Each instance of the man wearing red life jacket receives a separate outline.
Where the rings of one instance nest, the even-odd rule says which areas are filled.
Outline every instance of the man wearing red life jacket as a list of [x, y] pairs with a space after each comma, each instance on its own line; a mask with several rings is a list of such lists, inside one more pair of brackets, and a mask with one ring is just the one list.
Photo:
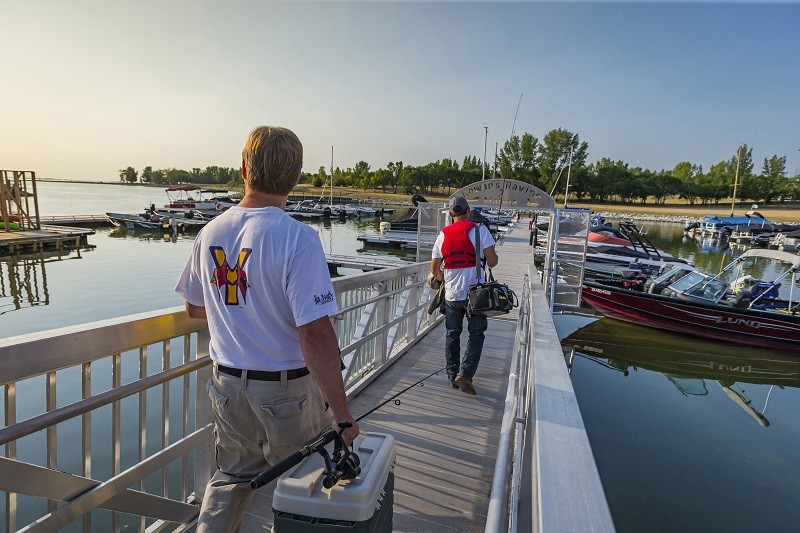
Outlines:
[[[448, 377], [453, 388], [459, 388], [467, 394], [475, 395], [476, 391], [472, 381], [478, 367], [488, 323], [487, 317], [481, 316], [466, 317], [469, 336], [463, 359], [460, 354], [460, 339], [467, 307], [467, 294], [469, 286], [485, 280], [482, 268], [479, 280], [476, 271], [476, 262], [484, 258], [488, 267], [495, 267], [498, 262], [494, 239], [486, 226], [469, 221], [470, 208], [466, 198], [459, 196], [450, 199], [449, 210], [454, 222], [442, 230], [434, 243], [430, 270], [434, 277], [445, 284], [445, 311], [446, 341], [445, 352]], [[475, 251], [476, 231], [480, 231], [480, 251]]]

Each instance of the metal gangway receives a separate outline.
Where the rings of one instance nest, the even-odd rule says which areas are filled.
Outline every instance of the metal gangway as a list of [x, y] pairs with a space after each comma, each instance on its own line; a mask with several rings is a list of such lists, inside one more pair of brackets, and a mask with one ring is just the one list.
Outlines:
[[[4, 502], [0, 518], [5, 531], [101, 531], [131, 529], [142, 531], [193, 531], [206, 482], [213, 468], [212, 431], [209, 400], [204, 385], [210, 376], [206, 322], [189, 319], [181, 307], [0, 340], [4, 424], [0, 432], [0, 495]], [[492, 487], [489, 499], [479, 484], [455, 497], [475, 509], [472, 518], [425, 516], [427, 526], [405, 526], [397, 519], [395, 530], [423, 530], [446, 518], [461, 519], [459, 529], [477, 531], [613, 531], [613, 525], [553, 323], [546, 286], [533, 262], [525, 219], [500, 242], [498, 251], [507, 261], [494, 270], [499, 279], [507, 280], [520, 297], [520, 307], [509, 317], [491, 320], [490, 330], [498, 341], [485, 365], [495, 364], [496, 382], [487, 383], [471, 412], [485, 411], [483, 459], [495, 465], [477, 476]], [[346, 368], [343, 372], [349, 401], [373, 404], [407, 379], [427, 353], [432, 354], [427, 367], [441, 365], [442, 316], [426, 312], [433, 292], [426, 285], [427, 261], [333, 279], [340, 310], [333, 318]], [[415, 445], [436, 436], [438, 456], [448, 441], [446, 427], [464, 427], [458, 416], [441, 414], [462, 394], [433, 384], [400, 408], [404, 414], [384, 413], [376, 423], [404, 425], [418, 438], [398, 461], [398, 470], [407, 471], [410, 483], [434, 466], [421, 460]], [[395, 501], [395, 514], [413, 518], [419, 511]], [[250, 516], [246, 519], [265, 528], [269, 516]], [[433, 420], [430, 411], [434, 401], [444, 402]]]

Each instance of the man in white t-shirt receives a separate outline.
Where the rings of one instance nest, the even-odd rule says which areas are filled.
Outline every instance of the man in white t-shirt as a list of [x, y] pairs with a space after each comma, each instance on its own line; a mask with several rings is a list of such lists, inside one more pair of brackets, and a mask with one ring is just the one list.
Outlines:
[[[467, 307], [467, 294], [469, 286], [484, 281], [483, 269], [477, 272], [476, 263], [484, 259], [489, 267], [498, 265], [498, 257], [495, 251], [495, 241], [485, 224], [476, 224], [469, 220], [470, 208], [466, 198], [459, 196], [450, 199], [449, 210], [454, 222], [442, 230], [434, 243], [430, 268], [432, 275], [445, 284], [445, 311], [446, 341], [445, 352], [448, 377], [453, 388], [459, 388], [467, 394], [475, 395], [476, 391], [472, 381], [479, 363], [488, 322], [485, 316], [467, 316], [467, 323], [469, 336], [463, 360], [460, 355], [460, 338]], [[476, 231], [480, 231], [480, 250], [476, 252]]]
[[248, 484], [253, 477], [296, 451], [335, 423], [348, 422], [353, 425], [342, 434], [349, 445], [360, 430], [348, 408], [342, 378], [338, 341], [329, 317], [338, 309], [321, 242], [314, 229], [292, 219], [284, 211], [289, 193], [299, 180], [302, 164], [302, 145], [294, 133], [285, 128], [262, 126], [252, 131], [243, 150], [242, 172], [246, 191], [240, 203], [212, 220], [198, 235], [192, 253], [175, 289], [186, 301], [186, 310], [192, 318], [207, 318], [210, 335], [209, 354], [214, 363], [213, 376], [207, 386], [214, 414], [217, 470], [207, 485], [197, 530], [214, 532], [237, 531], [254, 492]]

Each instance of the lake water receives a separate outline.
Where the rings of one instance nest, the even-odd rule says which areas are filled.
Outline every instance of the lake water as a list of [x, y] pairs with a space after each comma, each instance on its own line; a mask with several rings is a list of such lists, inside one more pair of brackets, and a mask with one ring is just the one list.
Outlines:
[[[38, 258], [0, 260], [0, 338], [181, 305], [183, 301], [173, 290], [177, 278], [190, 254], [194, 235], [185, 235], [164, 239], [162, 235], [98, 227], [95, 234], [87, 238], [92, 249], [73, 251], [69, 254]], [[101, 214], [107, 212], [138, 213], [151, 204], [164, 205], [168, 198], [162, 188], [105, 184], [81, 184], [38, 182], [40, 215], [44, 216]], [[379, 221], [384, 219], [309, 222], [319, 234], [325, 253], [385, 255], [409, 259], [413, 257], [413, 253], [397, 250], [365, 249], [357, 239], [358, 234], [378, 231]], [[392, 216], [399, 216], [407, 209], [400, 206]], [[341, 274], [352, 272], [342, 268]]]
[[[793, 495], [800, 493], [800, 416], [800, 359], [769, 351], [740, 348], [601, 319], [571, 335], [564, 344], [573, 382], [616, 527], [621, 532], [658, 531], [794, 531], [800, 517]], [[193, 236], [162, 239], [160, 235], [131, 233], [103, 228], [87, 239], [93, 248], [51, 258], [0, 261], [0, 337], [10, 336], [181, 305], [182, 301], [172, 289], [192, 247]], [[137, 212], [152, 203], [163, 205], [167, 199], [163, 189], [114, 185], [38, 183], [41, 215], [96, 214], [107, 212]], [[723, 243], [684, 238], [681, 225], [640, 222], [654, 244], [709, 271], [718, 271], [735, 253]], [[314, 222], [326, 252], [344, 254], [388, 252], [363, 248], [356, 235], [377, 229], [379, 220], [360, 222]], [[97, 476], [106, 474], [98, 464]], [[98, 368], [97, 381], [105, 379]]]

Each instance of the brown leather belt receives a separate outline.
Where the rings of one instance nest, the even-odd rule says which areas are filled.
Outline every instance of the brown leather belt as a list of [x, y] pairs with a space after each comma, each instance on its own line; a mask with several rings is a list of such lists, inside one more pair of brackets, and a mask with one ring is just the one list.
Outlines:
[[[280, 381], [281, 377], [281, 371], [270, 371], [248, 370], [247, 373], [247, 378], [251, 380], [268, 381]], [[303, 377], [310, 373], [306, 366], [301, 368], [288, 370], [286, 372], [287, 380], [295, 379]], [[221, 365], [217, 365], [218, 372], [237, 377], [241, 377], [243, 371], [240, 369], [228, 367]]]

